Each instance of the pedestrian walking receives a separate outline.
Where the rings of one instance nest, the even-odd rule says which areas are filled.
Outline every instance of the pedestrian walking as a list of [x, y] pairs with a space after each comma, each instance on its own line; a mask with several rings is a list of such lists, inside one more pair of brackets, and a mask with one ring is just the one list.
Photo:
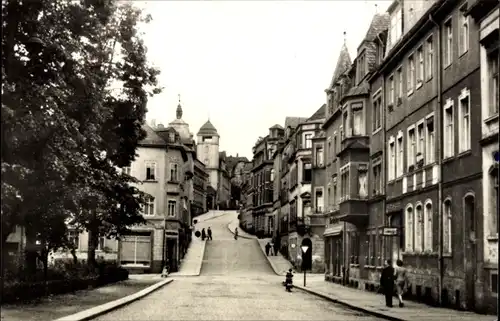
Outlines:
[[403, 267], [403, 261], [399, 259], [398, 259], [396, 263], [395, 274], [396, 283], [398, 299], [399, 301], [399, 307], [404, 307], [403, 296], [406, 292], [408, 287], [409, 287], [409, 282], [406, 268]]
[[273, 256], [275, 255], [274, 250], [274, 244], [273, 240], [271, 240], [270, 247], [270, 255]]
[[386, 259], [385, 266], [382, 271], [380, 281], [380, 285], [385, 296], [385, 302], [387, 307], [393, 307], [393, 303], [392, 302], [393, 298], [394, 288], [395, 273], [391, 260], [387, 260]]
[[277, 254], [278, 256], [279, 248], [279, 241], [276, 237], [276, 239], [273, 243], [273, 248], [275, 257]]
[[267, 256], [269, 256], [271, 247], [270, 243], [268, 242], [265, 246], [266, 257]]
[[208, 239], [208, 240], [212, 240], [212, 231], [210, 227], [209, 226], [207, 231]]
[[234, 239], [237, 240], [238, 236], [238, 228], [235, 228], [234, 235]]
[[206, 237], [206, 235], [205, 228], [203, 228], [201, 233], [202, 241], [204, 241]]

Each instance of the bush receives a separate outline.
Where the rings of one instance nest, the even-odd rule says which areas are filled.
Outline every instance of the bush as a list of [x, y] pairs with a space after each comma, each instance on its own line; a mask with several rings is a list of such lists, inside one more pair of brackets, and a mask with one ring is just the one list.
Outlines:
[[56, 262], [54, 268], [49, 270], [47, 276], [47, 282], [43, 281], [43, 271], [38, 271], [37, 274], [41, 273], [41, 276], [23, 277], [13, 280], [6, 280], [3, 285], [2, 295], [0, 299], [0, 303], [10, 303], [20, 301], [26, 301], [36, 299], [48, 295], [62, 294], [84, 289], [101, 286], [128, 279], [128, 271], [120, 267], [114, 262], [98, 262], [96, 269], [89, 268], [86, 264], [79, 262], [76, 264], [71, 260], [61, 260]]

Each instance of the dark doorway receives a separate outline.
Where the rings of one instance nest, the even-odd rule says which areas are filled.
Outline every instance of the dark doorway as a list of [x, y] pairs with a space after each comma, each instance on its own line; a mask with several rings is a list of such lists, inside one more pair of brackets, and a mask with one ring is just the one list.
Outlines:
[[464, 231], [465, 263], [466, 295], [467, 309], [472, 311], [475, 307], [475, 296], [476, 262], [476, 220], [475, 197], [472, 195], [467, 195], [464, 199], [464, 213], [463, 217], [464, 221]]
[[168, 238], [167, 241], [167, 257], [170, 269], [170, 271], [175, 272], [177, 272], [178, 268], [177, 263], [177, 259], [176, 246], [177, 240], [175, 239]]
[[208, 210], [213, 209], [213, 199], [211, 195], [207, 195], [207, 208]]

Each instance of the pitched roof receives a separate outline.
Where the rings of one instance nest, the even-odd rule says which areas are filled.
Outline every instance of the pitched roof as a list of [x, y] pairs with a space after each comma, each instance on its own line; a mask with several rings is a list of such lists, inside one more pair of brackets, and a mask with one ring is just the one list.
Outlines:
[[351, 87], [348, 92], [343, 98], [345, 98], [353, 96], [365, 95], [369, 93], [370, 91], [369, 85], [365, 82], [361, 82], [358, 86]]
[[345, 43], [344, 43], [341, 49], [333, 75], [330, 87], [331, 88], [341, 75], [345, 73], [350, 67], [352, 63], [352, 61], [348, 51], [348, 49]]
[[326, 104], [323, 104], [311, 117], [307, 119], [307, 121], [311, 121], [324, 119], [325, 118], [325, 114]]
[[388, 28], [390, 21], [390, 17], [388, 13], [378, 13], [374, 15], [370, 25], [363, 41], [374, 41], [379, 33], [380, 33]]
[[306, 121], [308, 119], [304, 117], [286, 117], [285, 120], [285, 128], [291, 127], [293, 129], [297, 128], [297, 126], [301, 123]]
[[148, 125], [147, 124], [143, 124], [142, 128], [146, 133], [146, 137], [138, 143], [140, 144], [138, 145], [143, 145], [154, 146], [163, 147], [167, 145], [165, 140], [160, 137], [155, 131], [155, 130]]
[[207, 121], [200, 129], [198, 133], [198, 135], [218, 135], [218, 133], [215, 127], [214, 126], [210, 121], [211, 120], [207, 120]]

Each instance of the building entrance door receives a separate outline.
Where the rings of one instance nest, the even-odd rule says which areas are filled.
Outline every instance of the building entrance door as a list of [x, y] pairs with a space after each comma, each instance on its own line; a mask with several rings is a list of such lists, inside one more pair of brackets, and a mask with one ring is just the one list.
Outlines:
[[464, 207], [463, 205], [464, 217], [464, 246], [465, 252], [464, 261], [466, 288], [466, 302], [468, 310], [473, 310], [475, 307], [475, 295], [476, 271], [476, 220], [475, 199], [473, 195], [469, 195], [464, 198]]
[[390, 250], [392, 263], [395, 264], [398, 259], [402, 259], [402, 255], [404, 243], [404, 228], [402, 222], [402, 215], [403, 217], [402, 211], [393, 213], [390, 217], [390, 227], [398, 227], [398, 235], [387, 239], [390, 240], [391, 248]]

